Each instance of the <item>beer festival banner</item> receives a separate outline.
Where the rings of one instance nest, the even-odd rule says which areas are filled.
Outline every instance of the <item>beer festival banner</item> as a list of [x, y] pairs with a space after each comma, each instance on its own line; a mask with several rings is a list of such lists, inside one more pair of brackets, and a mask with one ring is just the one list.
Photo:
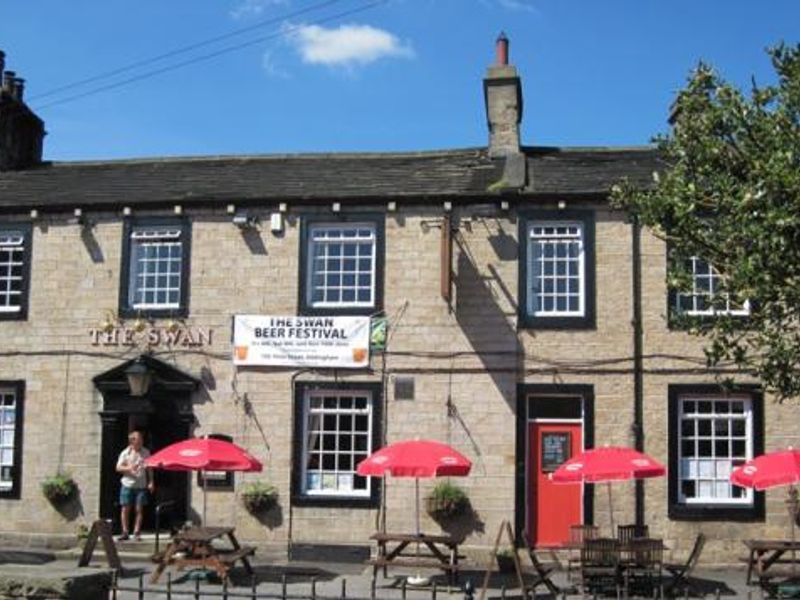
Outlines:
[[364, 368], [369, 366], [370, 320], [369, 316], [285, 316], [235, 315], [233, 330], [233, 361], [236, 366], [274, 366], [352, 368]]

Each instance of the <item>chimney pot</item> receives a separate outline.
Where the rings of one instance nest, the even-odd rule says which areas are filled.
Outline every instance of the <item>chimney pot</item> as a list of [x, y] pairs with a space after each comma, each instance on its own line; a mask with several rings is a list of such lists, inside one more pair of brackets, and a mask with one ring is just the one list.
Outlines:
[[509, 55], [509, 41], [505, 33], [501, 31], [496, 41], [496, 64], [500, 66], [508, 65]]
[[13, 71], [5, 71], [3, 75], [2, 86], [3, 91], [13, 95], [14, 85], [14, 81], [17, 74]]
[[489, 156], [494, 157], [503, 157], [520, 153], [520, 136], [519, 125], [521, 121], [523, 108], [521, 83], [516, 68], [508, 62], [508, 39], [502, 32], [496, 40], [496, 62], [489, 67], [484, 82], [484, 95], [489, 133]]
[[14, 78], [14, 98], [22, 103], [24, 94], [25, 80], [22, 78], [18, 78]]

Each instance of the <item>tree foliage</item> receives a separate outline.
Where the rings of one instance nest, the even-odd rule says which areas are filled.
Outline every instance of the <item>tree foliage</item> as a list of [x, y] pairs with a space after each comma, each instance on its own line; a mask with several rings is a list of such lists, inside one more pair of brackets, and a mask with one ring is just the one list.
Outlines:
[[669, 262], [667, 285], [681, 292], [691, 292], [691, 278], [685, 262], [694, 255], [704, 258], [719, 271], [721, 283], [711, 303], [721, 310], [728, 298], [748, 299], [751, 309], [748, 317], [725, 315], [723, 310], [704, 318], [680, 317], [691, 333], [706, 337], [705, 352], [710, 366], [732, 365], [757, 376], [766, 388], [781, 398], [800, 396], [800, 46], [779, 45], [769, 51], [777, 77], [776, 83], [762, 87], [753, 82], [749, 97], [721, 78], [710, 66], [700, 63], [674, 102], [670, 132], [655, 139], [664, 161], [664, 170], [654, 174], [653, 185], [646, 189], [623, 182], [613, 188], [612, 203], [629, 211], [667, 243]]

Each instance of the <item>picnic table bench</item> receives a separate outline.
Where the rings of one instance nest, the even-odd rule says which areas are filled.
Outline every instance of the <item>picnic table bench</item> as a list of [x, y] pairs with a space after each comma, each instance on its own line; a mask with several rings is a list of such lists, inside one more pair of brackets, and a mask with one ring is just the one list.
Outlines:
[[[387, 567], [391, 565], [397, 566], [426, 567], [438, 568], [446, 572], [450, 583], [454, 584], [458, 582], [459, 558], [458, 547], [464, 539], [446, 535], [438, 535], [394, 533], [376, 532], [370, 538], [377, 543], [376, 556], [367, 562], [373, 566], [373, 578], [376, 577], [378, 569], [382, 568], [385, 578], [387, 574]], [[417, 545], [422, 546], [423, 550], [418, 552]], [[407, 547], [413, 544], [413, 551]]]
[[[775, 578], [788, 579], [792, 577], [800, 562], [793, 554], [800, 554], [800, 541], [793, 542], [786, 540], [744, 540], [744, 544], [749, 549], [747, 576], [746, 581], [748, 585], [756, 584], [769, 593], [773, 593], [785, 583], [775, 582]], [[790, 565], [789, 570], [784, 565]], [[753, 582], [756, 576], [758, 581]], [[784, 556], [787, 552], [790, 556]]]
[[[215, 571], [222, 580], [227, 580], [229, 570], [240, 560], [249, 575], [253, 575], [253, 570], [247, 558], [255, 553], [255, 547], [240, 545], [235, 536], [233, 527], [190, 527], [175, 534], [160, 559], [157, 566], [150, 579], [150, 583], [156, 583], [165, 569], [170, 566], [175, 566], [180, 570], [186, 567], [196, 567], [209, 569]], [[219, 548], [212, 543], [225, 537], [230, 541], [231, 548]]]

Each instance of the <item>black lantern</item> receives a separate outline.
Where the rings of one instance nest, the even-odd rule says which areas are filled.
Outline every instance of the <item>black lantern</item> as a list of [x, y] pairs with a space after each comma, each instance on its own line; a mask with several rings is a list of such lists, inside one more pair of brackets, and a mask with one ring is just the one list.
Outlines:
[[125, 371], [127, 377], [131, 396], [138, 397], [144, 396], [149, 389], [152, 378], [152, 373], [140, 355]]

